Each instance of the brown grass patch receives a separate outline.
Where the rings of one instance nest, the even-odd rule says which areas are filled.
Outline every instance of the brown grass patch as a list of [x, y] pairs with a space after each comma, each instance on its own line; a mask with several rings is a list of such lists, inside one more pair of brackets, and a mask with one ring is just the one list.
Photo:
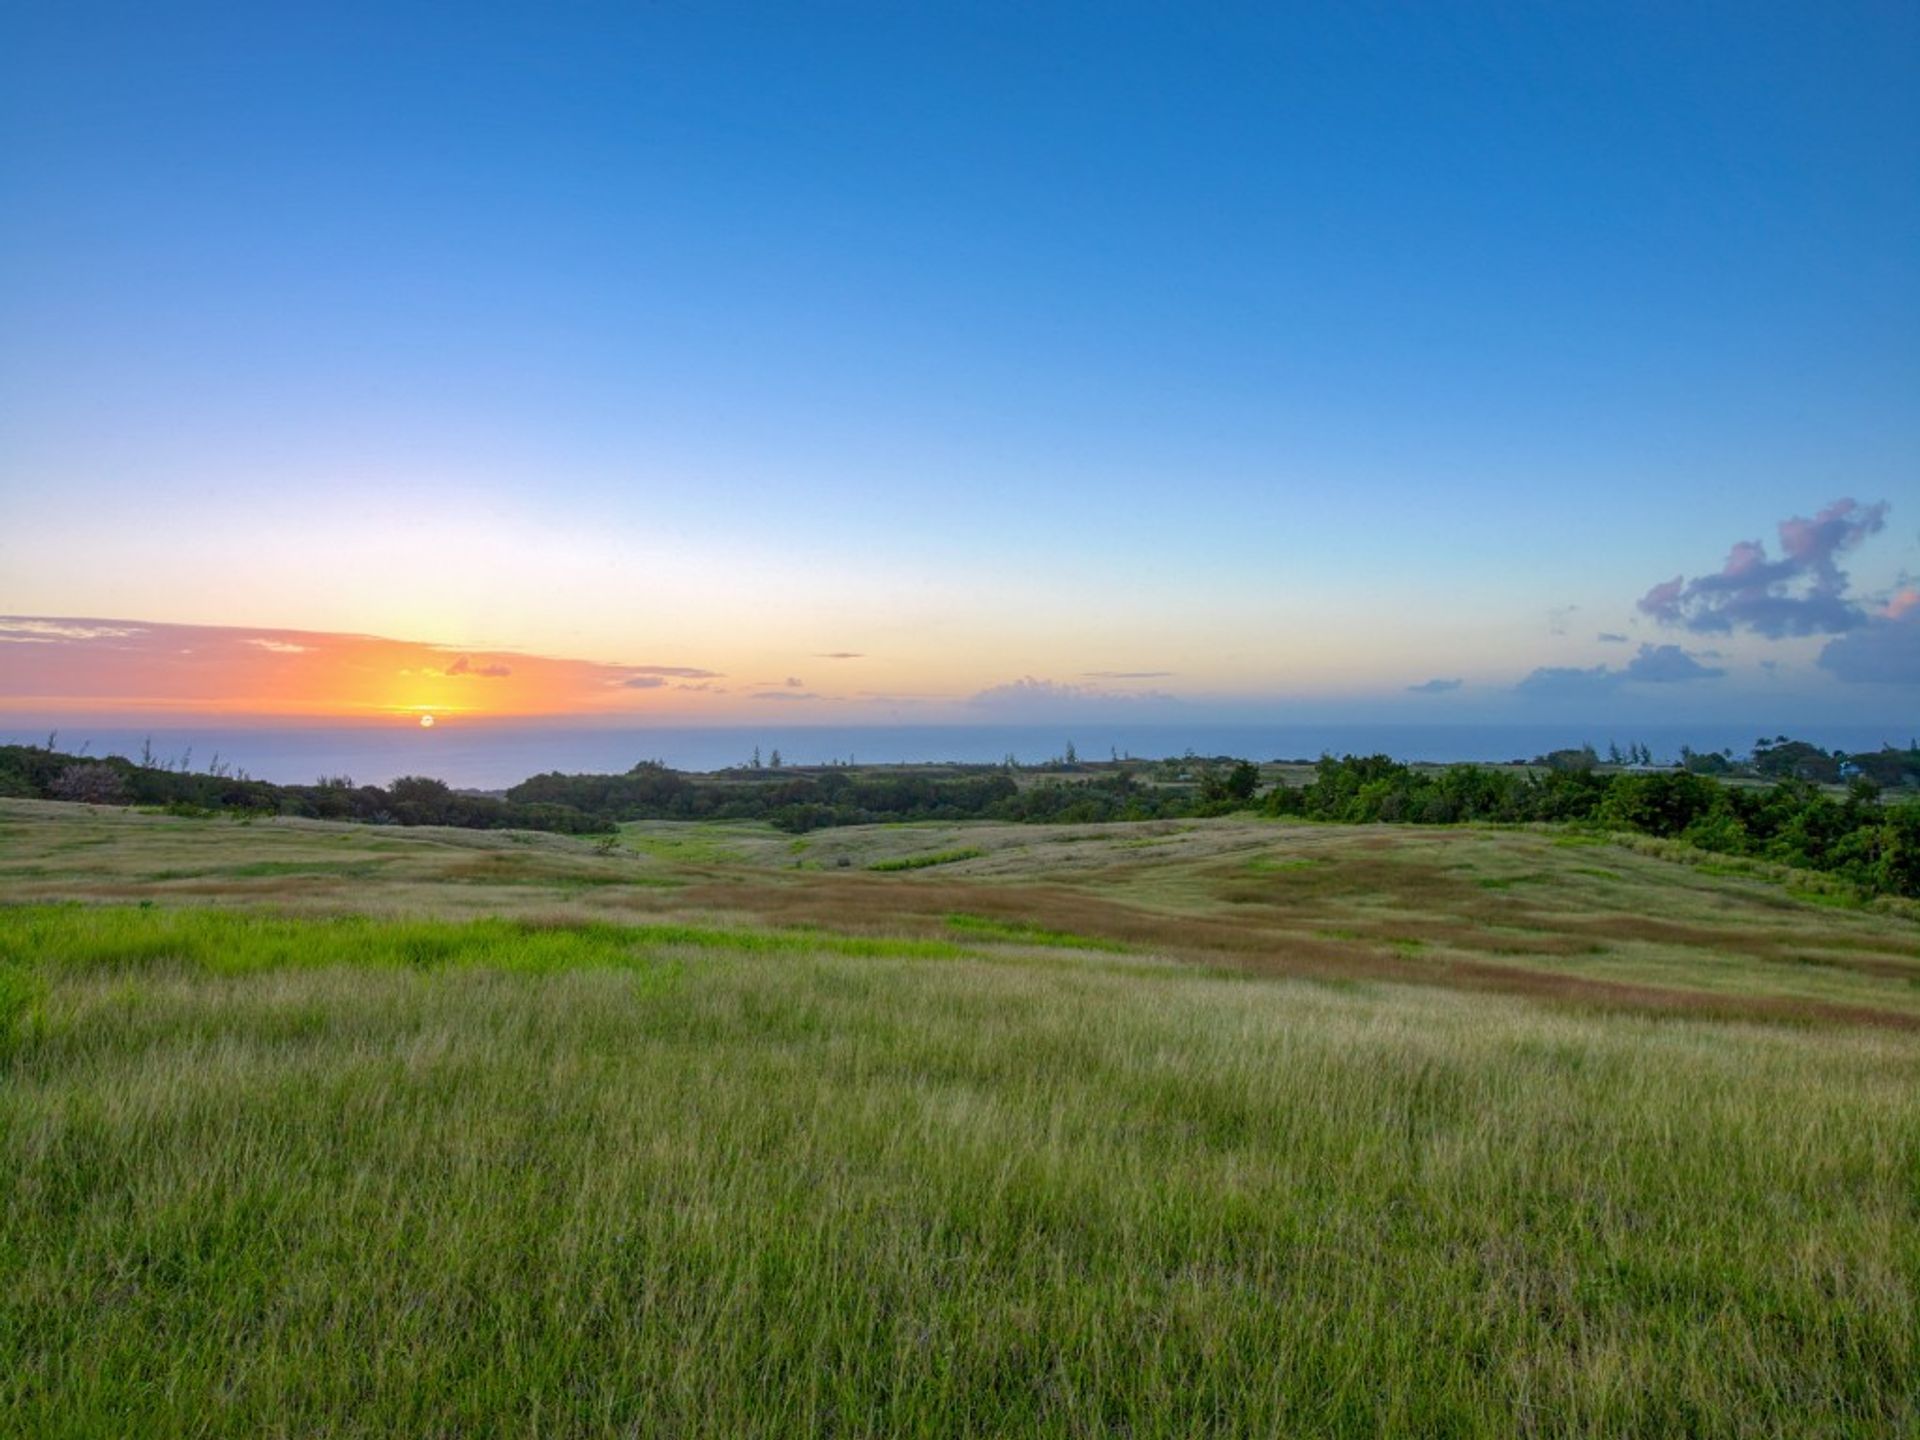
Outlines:
[[963, 881], [900, 883], [869, 877], [809, 876], [805, 885], [713, 884], [691, 887], [684, 898], [694, 905], [748, 914], [775, 924], [807, 924], [853, 931], [941, 934], [944, 914], [959, 909], [996, 919], [1037, 924], [1124, 943], [1178, 959], [1252, 974], [1314, 979], [1358, 979], [1424, 984], [1521, 996], [1581, 1007], [1738, 1020], [1859, 1025], [1920, 1031], [1920, 1016], [1869, 1006], [1795, 997], [1736, 994], [1619, 981], [1521, 967], [1442, 953], [1412, 956], [1386, 949], [1391, 937], [1348, 927], [1354, 940], [1295, 934], [1237, 920], [1161, 914], [1059, 885], [983, 886]]

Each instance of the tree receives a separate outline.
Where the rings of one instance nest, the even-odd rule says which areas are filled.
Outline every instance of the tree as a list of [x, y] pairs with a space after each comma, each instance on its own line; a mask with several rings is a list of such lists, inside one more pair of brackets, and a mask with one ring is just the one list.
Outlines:
[[1210, 765], [1200, 776], [1200, 800], [1209, 805], [1237, 805], [1251, 800], [1259, 784], [1259, 769], [1252, 762], [1237, 761], [1230, 769], [1222, 771]]
[[78, 803], [113, 805], [126, 803], [126, 788], [119, 771], [107, 764], [99, 762], [67, 765], [49, 786], [49, 793], [54, 799]]
[[1576, 749], [1570, 748], [1558, 749], [1536, 758], [1534, 762], [1556, 772], [1580, 772], [1591, 771], [1598, 762], [1598, 758], [1591, 744]]

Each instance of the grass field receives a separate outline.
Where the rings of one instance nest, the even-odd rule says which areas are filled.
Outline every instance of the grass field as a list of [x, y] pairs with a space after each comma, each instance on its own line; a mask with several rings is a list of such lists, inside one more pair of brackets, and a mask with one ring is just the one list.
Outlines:
[[1545, 832], [1355, 830], [1234, 820], [1105, 827], [898, 826], [788, 836], [757, 827], [631, 826], [613, 848], [557, 837], [210, 821], [3, 801], [0, 805], [0, 1435], [1914, 1434], [1920, 1415], [1920, 925], [1900, 907], [1837, 908], [1828, 894]]

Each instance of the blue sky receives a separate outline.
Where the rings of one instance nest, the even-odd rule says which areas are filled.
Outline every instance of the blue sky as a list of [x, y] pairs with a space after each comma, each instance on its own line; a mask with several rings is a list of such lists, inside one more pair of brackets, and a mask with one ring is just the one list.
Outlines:
[[[0, 39], [0, 612], [327, 632], [785, 679], [823, 653], [860, 652], [804, 687], [843, 719], [895, 701], [944, 717], [1025, 678], [1055, 687], [1048, 703], [1244, 712], [1271, 703], [1456, 716], [1562, 704], [1657, 712], [1912, 715], [1920, 665], [1920, 611], [1899, 608], [1920, 557], [1920, 16], [1911, 5], [1064, 6], [108, 6], [15, 7]], [[1635, 605], [1655, 583], [1719, 572], [1731, 548], [1846, 498], [1890, 509], [1844, 552], [1856, 662], [1819, 663], [1840, 633], [1703, 632]], [[1598, 668], [1602, 684], [1559, 695], [1529, 675]], [[1654, 660], [1625, 678], [1641, 646], [1677, 645], [1703, 675]]]

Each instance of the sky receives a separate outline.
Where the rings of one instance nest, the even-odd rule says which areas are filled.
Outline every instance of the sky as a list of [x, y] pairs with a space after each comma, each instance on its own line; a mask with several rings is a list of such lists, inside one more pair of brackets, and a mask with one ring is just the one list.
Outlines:
[[237, 6], [73, 1], [0, 17], [0, 715], [393, 718], [541, 715], [723, 723], [771, 713], [843, 723], [1051, 716], [1480, 720], [1555, 715], [1888, 723], [1920, 715], [1920, 11], [1909, 4], [646, 4]]

